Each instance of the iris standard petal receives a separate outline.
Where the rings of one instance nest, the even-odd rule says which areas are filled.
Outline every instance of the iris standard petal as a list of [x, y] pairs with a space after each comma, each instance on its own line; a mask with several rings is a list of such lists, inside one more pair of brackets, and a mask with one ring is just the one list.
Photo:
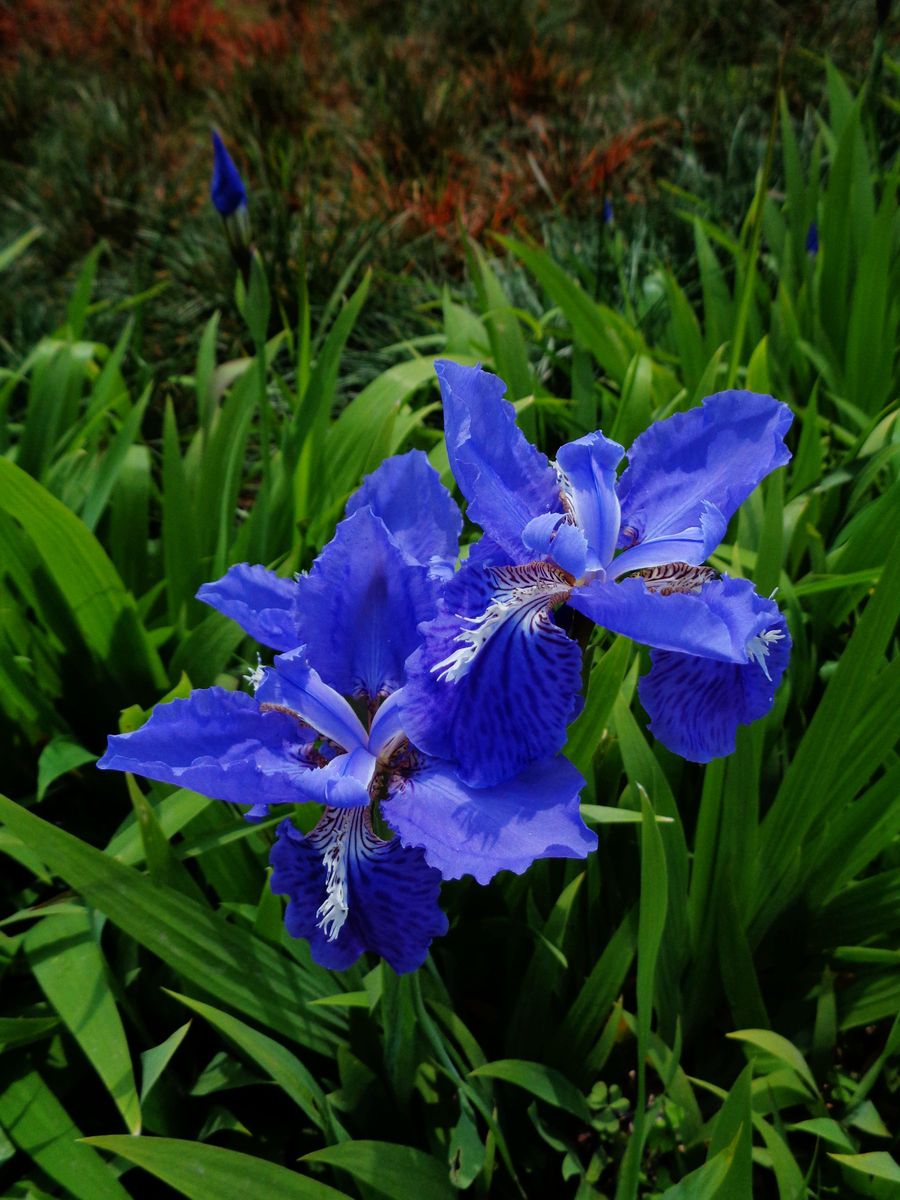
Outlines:
[[563, 502], [586, 539], [588, 550], [586, 569], [593, 570], [606, 567], [612, 558], [619, 532], [620, 510], [616, 489], [616, 469], [624, 454], [623, 448], [597, 431], [561, 447], [557, 455], [557, 464], [561, 474]]
[[626, 546], [679, 533], [688, 528], [700, 526], [704, 500], [716, 507], [726, 522], [765, 476], [791, 458], [783, 439], [793, 419], [790, 409], [770, 396], [732, 389], [706, 398], [701, 406], [656, 423], [637, 438], [628, 452], [629, 465], [618, 485], [622, 514], [620, 545]]
[[530, 444], [516, 425], [514, 407], [502, 398], [506, 389], [502, 380], [478, 367], [472, 369], [442, 359], [435, 364], [442, 394], [447, 451], [453, 475], [468, 501], [467, 515], [504, 549], [510, 562], [523, 562], [529, 557], [522, 544], [521, 533], [528, 521], [545, 513], [562, 510], [558, 480], [546, 457]]
[[307, 661], [304, 647], [295, 650], [276, 657], [274, 669], [267, 669], [256, 691], [256, 701], [273, 711], [284, 710], [296, 714], [316, 731], [341, 748], [348, 751], [368, 743], [365, 729], [346, 699], [325, 683]]
[[97, 767], [131, 772], [144, 777], [190, 789], [209, 797], [241, 804], [293, 803], [303, 798], [297, 787], [301, 779], [317, 765], [312, 733], [292, 716], [277, 711], [261, 712], [256, 700], [248, 695], [219, 688], [196, 690], [188, 697], [157, 706], [143, 727], [129, 734], [110, 736], [106, 754], [99, 761]]
[[393, 540], [383, 522], [368, 508], [362, 508], [339, 524], [334, 537], [315, 561], [309, 573], [296, 581], [296, 624], [309, 661], [325, 681], [343, 695], [374, 697], [397, 688], [403, 683], [405, 660], [418, 644], [417, 624], [434, 615], [437, 583], [429, 578], [427, 568], [412, 562]]
[[759, 634], [759, 651], [747, 664], [728, 663], [655, 649], [651, 654], [652, 669], [639, 682], [639, 697], [651, 720], [649, 728], [656, 738], [674, 752], [691, 761], [705, 763], [734, 751], [738, 725], [751, 723], [764, 716], [772, 707], [776, 690], [789, 660], [791, 642], [785, 620], [772, 602], [758, 598], [761, 605], [769, 606], [769, 627]]
[[314, 961], [327, 968], [341, 970], [351, 966], [366, 949], [382, 956], [399, 974], [417, 969], [426, 958], [431, 941], [447, 932], [448, 920], [438, 905], [441, 875], [426, 864], [422, 851], [404, 849], [397, 837], [386, 843], [374, 833], [366, 809], [326, 809], [316, 827], [304, 838], [288, 820], [281, 824], [270, 856], [272, 892], [289, 896], [285, 922], [291, 935], [308, 939]]
[[559, 756], [533, 764], [515, 777], [496, 787], [474, 788], [464, 785], [455, 773], [439, 762], [430, 761], [390, 786], [389, 799], [382, 805], [382, 815], [406, 846], [423, 847], [427, 863], [438, 869], [446, 880], [470, 874], [484, 885], [501, 869], [521, 873], [536, 859], [550, 857], [584, 857], [597, 847], [597, 837], [585, 825], [580, 815], [578, 798], [585, 781], [571, 763]]
[[440, 616], [422, 626], [423, 644], [407, 663], [407, 683], [400, 701], [405, 733], [420, 751], [457, 763], [460, 776], [474, 786], [492, 785], [519, 773], [526, 764], [555, 754], [565, 742], [567, 724], [578, 703], [581, 653], [578, 647], [554, 621], [552, 610], [569, 596], [570, 584], [554, 565], [540, 562], [519, 566], [482, 568], [465, 564], [444, 591]]
[[254, 639], [264, 645], [280, 651], [290, 650], [300, 644], [293, 613], [296, 584], [295, 580], [282, 578], [262, 566], [243, 563], [231, 567], [221, 579], [201, 586], [197, 593], [197, 598], [236, 622]]
[[399, 546], [419, 564], [428, 565], [434, 559], [455, 561], [458, 553], [458, 541], [462, 526], [462, 517], [457, 505], [422, 451], [412, 450], [405, 454], [388, 458], [372, 473], [366, 476], [360, 488], [351, 497], [346, 506], [346, 517], [366, 506], [382, 521]]
[[[757, 607], [760, 599], [749, 580], [724, 578], [703, 583], [695, 593], [675, 592], [667, 594], [637, 577], [615, 583], [594, 581], [574, 590], [569, 601], [571, 606], [605, 628], [652, 647], [728, 662], [745, 663], [750, 660], [755, 637], [762, 631], [766, 618]], [[692, 568], [701, 578], [704, 568]]]

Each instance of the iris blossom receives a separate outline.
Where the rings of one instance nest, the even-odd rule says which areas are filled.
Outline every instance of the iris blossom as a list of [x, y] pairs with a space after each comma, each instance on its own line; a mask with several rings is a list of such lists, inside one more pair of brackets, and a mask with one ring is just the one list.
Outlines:
[[233, 255], [243, 270], [246, 266], [251, 243], [251, 231], [246, 188], [237, 168], [217, 131], [212, 130], [213, 168], [210, 186], [210, 196], [213, 204], [223, 220], [228, 241]]
[[126, 770], [250, 807], [251, 820], [266, 815], [270, 805], [317, 802], [325, 806], [316, 826], [304, 837], [288, 818], [280, 824], [271, 854], [273, 891], [289, 895], [286, 922], [289, 933], [309, 940], [314, 959], [326, 968], [345, 969], [366, 949], [380, 954], [399, 972], [415, 969], [425, 959], [431, 940], [447, 931], [447, 920], [437, 904], [441, 879], [469, 873], [485, 883], [500, 869], [523, 870], [536, 858], [585, 856], [597, 843], [580, 818], [577, 798], [584, 780], [562, 756], [538, 762], [499, 788], [473, 789], [460, 780], [453, 766], [418, 751], [405, 735], [400, 710], [406, 660], [418, 643], [418, 625], [434, 616], [440, 580], [455, 559], [460, 513], [420, 452], [386, 461], [349, 504], [347, 516], [308, 574], [288, 581], [258, 566], [235, 565], [222, 580], [202, 587], [199, 597], [235, 620], [252, 636], [282, 653], [252, 674], [253, 695], [213, 687], [157, 708], [141, 730], [112, 738], [100, 767]]
[[704, 563], [723, 538], [730, 517], [758, 483], [791, 457], [783, 441], [793, 415], [772, 397], [729, 390], [707, 398], [700, 407], [656, 423], [636, 440], [628, 453], [628, 469], [616, 477], [624, 449], [598, 431], [562, 446], [553, 464], [520, 433], [502, 380], [478, 368], [438, 362], [449, 464], [468, 503], [468, 515], [486, 534], [445, 589], [438, 616], [422, 626], [423, 643], [410, 661], [402, 703], [405, 730], [421, 750], [456, 763], [461, 777], [474, 786], [491, 785], [560, 749], [580, 703], [581, 653], [563, 627], [565, 604], [606, 628], [652, 647], [652, 668], [638, 688], [655, 736], [678, 754], [701, 763], [733, 751], [737, 725], [753, 721], [770, 710], [791, 644], [778, 606], [756, 594], [749, 580], [720, 577]]

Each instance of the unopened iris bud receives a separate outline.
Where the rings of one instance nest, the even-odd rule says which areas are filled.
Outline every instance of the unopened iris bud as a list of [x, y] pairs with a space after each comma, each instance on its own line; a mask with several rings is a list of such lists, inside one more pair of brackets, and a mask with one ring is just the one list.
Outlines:
[[213, 205], [222, 217], [232, 254], [243, 271], [248, 262], [251, 248], [251, 233], [246, 189], [240, 174], [217, 131], [212, 129], [212, 138], [214, 157], [210, 193]]
[[818, 228], [815, 220], [810, 223], [807, 232], [805, 242], [806, 253], [815, 258], [819, 250], [819, 243]]
[[608, 196], [604, 200], [602, 212], [602, 218], [605, 225], [612, 225], [614, 218], [614, 212], [612, 203]]

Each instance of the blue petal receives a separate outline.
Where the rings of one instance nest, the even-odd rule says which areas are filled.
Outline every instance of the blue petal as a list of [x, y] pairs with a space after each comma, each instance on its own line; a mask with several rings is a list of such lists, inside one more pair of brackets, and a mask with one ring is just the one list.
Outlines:
[[[281, 825], [269, 859], [274, 869], [271, 879], [272, 892], [289, 895], [285, 921], [291, 935], [308, 939], [314, 961], [327, 968], [341, 970], [350, 966], [367, 950], [382, 956], [398, 974], [414, 970], [424, 962], [432, 939], [445, 934], [449, 923], [438, 905], [441, 875], [427, 865], [421, 851], [402, 848], [398, 837], [387, 843], [373, 833], [367, 809], [339, 810], [327, 809], [313, 831], [304, 838], [288, 820]], [[326, 855], [332, 864], [329, 877]]]
[[212, 202], [222, 217], [228, 217], [247, 202], [246, 190], [241, 177], [218, 132], [213, 129], [212, 138], [214, 155], [213, 170], [210, 191]]
[[465, 564], [445, 590], [439, 617], [422, 626], [423, 645], [407, 663], [408, 681], [400, 701], [405, 731], [413, 744], [425, 753], [456, 762], [461, 779], [474, 786], [492, 785], [519, 773], [529, 763], [555, 754], [565, 742], [567, 724], [575, 712], [580, 684], [580, 649], [553, 620], [553, 608], [565, 601], [570, 587], [551, 564], [534, 563], [520, 567], [484, 568]]
[[658, 739], [672, 751], [691, 761], [705, 763], [734, 751], [738, 724], [750, 724], [765, 715], [773, 706], [775, 693], [788, 662], [791, 644], [784, 619], [772, 602], [758, 598], [760, 605], [767, 606], [769, 625], [767, 632], [781, 635], [765, 639], [763, 663], [755, 659], [746, 664], [728, 663], [655, 649], [651, 654], [652, 669], [639, 683], [640, 700], [651, 719], [650, 729]]
[[243, 563], [231, 567], [224, 577], [214, 582], [205, 584], [197, 591], [197, 598], [236, 622], [255, 640], [276, 650], [290, 650], [300, 644], [293, 613], [297, 585], [294, 580], [281, 578], [263, 566]]
[[522, 562], [531, 557], [522, 543], [521, 532], [531, 519], [551, 511], [562, 511], [559, 483], [545, 456], [530, 444], [515, 424], [515, 409], [502, 398], [506, 387], [501, 379], [479, 368], [463, 367], [443, 359], [435, 364], [442, 391], [447, 452], [454, 476], [468, 503], [467, 515], [507, 552], [507, 561]]
[[548, 558], [576, 579], [584, 575], [588, 561], [588, 546], [583, 532], [565, 519], [564, 513], [547, 513], [530, 521], [523, 531], [522, 540], [535, 559]]
[[447, 766], [433, 761], [395, 781], [381, 810], [385, 820], [399, 835], [404, 845], [423, 847], [427, 863], [438, 869], [446, 880], [469, 874], [484, 885], [501, 869], [521, 873], [537, 858], [584, 857], [597, 846], [597, 837], [585, 826], [580, 814], [578, 797], [585, 780], [566, 759], [559, 756], [536, 763], [499, 787], [469, 788]]
[[347, 517], [366, 505], [381, 519], [399, 546], [419, 564], [428, 565], [434, 560], [456, 562], [462, 519], [459, 509], [422, 451], [413, 450], [405, 454], [386, 459], [375, 472], [365, 477], [362, 485], [347, 503], [346, 512]]
[[699, 525], [686, 528], [673, 534], [645, 537], [637, 544], [623, 551], [613, 562], [610, 573], [615, 578], [630, 572], [663, 565], [678, 563], [697, 566], [705, 562], [721, 542], [727, 528], [727, 522], [721, 512], [711, 503], [703, 501]]
[[248, 695], [217, 688], [194, 691], [189, 698], [157, 706], [144, 726], [132, 733], [110, 737], [107, 751], [97, 764], [99, 768], [128, 771], [141, 776], [190, 789], [213, 798], [241, 804], [293, 803], [303, 798], [301, 787], [303, 776], [313, 773], [319, 760], [313, 744], [314, 735], [296, 719], [279, 711], [261, 712], [256, 700]]
[[664, 594], [647, 586], [643, 579], [633, 578], [616, 583], [595, 581], [573, 591], [569, 604], [599, 625], [652, 647], [700, 656], [726, 662], [747, 663], [750, 659], [753, 640], [762, 630], [766, 617], [757, 607], [760, 601], [749, 580], [725, 578], [703, 583], [697, 594]]
[[317, 672], [308, 665], [304, 647], [276, 657], [274, 669], [266, 670], [256, 692], [256, 700], [262, 705], [272, 705], [274, 710], [287, 709], [337, 746], [348, 751], [367, 744], [366, 730], [345, 698], [323, 682]]
[[557, 455], [557, 463], [563, 474], [563, 495], [577, 526], [584, 535], [588, 546], [587, 569], [605, 568], [611, 560], [619, 533], [620, 517], [619, 501], [616, 492], [616, 469], [624, 454], [623, 448], [597, 431], [561, 447]]
[[368, 508], [360, 509], [338, 525], [334, 538], [322, 551], [308, 574], [297, 581], [296, 625], [310, 662], [326, 682], [344, 695], [373, 698], [402, 686], [405, 661], [418, 644], [417, 624], [434, 615], [437, 583], [429, 579], [427, 568], [412, 562], [393, 540], [383, 522]]
[[702, 406], [658, 422], [637, 438], [628, 453], [629, 465], [618, 485], [622, 514], [621, 546], [629, 545], [679, 534], [683, 530], [700, 527], [704, 501], [717, 508], [726, 522], [764, 477], [791, 458], [783, 439], [793, 419], [788, 407], [767, 395], [731, 390], [705, 398]]

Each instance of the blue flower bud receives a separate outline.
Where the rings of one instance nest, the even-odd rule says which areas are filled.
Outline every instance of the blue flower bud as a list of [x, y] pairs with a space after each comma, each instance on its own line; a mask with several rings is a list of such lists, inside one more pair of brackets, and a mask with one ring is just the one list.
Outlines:
[[817, 223], [814, 219], [810, 224], [807, 231], [805, 242], [806, 251], [810, 256], [815, 257], [819, 250], [819, 240]]
[[602, 218], [605, 225], [612, 225], [614, 218], [614, 212], [612, 203], [608, 196], [605, 197], [602, 212]]
[[223, 218], [228, 218], [247, 203], [247, 193], [240, 175], [217, 131], [212, 129], [212, 139], [214, 154], [213, 170], [210, 189], [211, 200], [216, 209]]

